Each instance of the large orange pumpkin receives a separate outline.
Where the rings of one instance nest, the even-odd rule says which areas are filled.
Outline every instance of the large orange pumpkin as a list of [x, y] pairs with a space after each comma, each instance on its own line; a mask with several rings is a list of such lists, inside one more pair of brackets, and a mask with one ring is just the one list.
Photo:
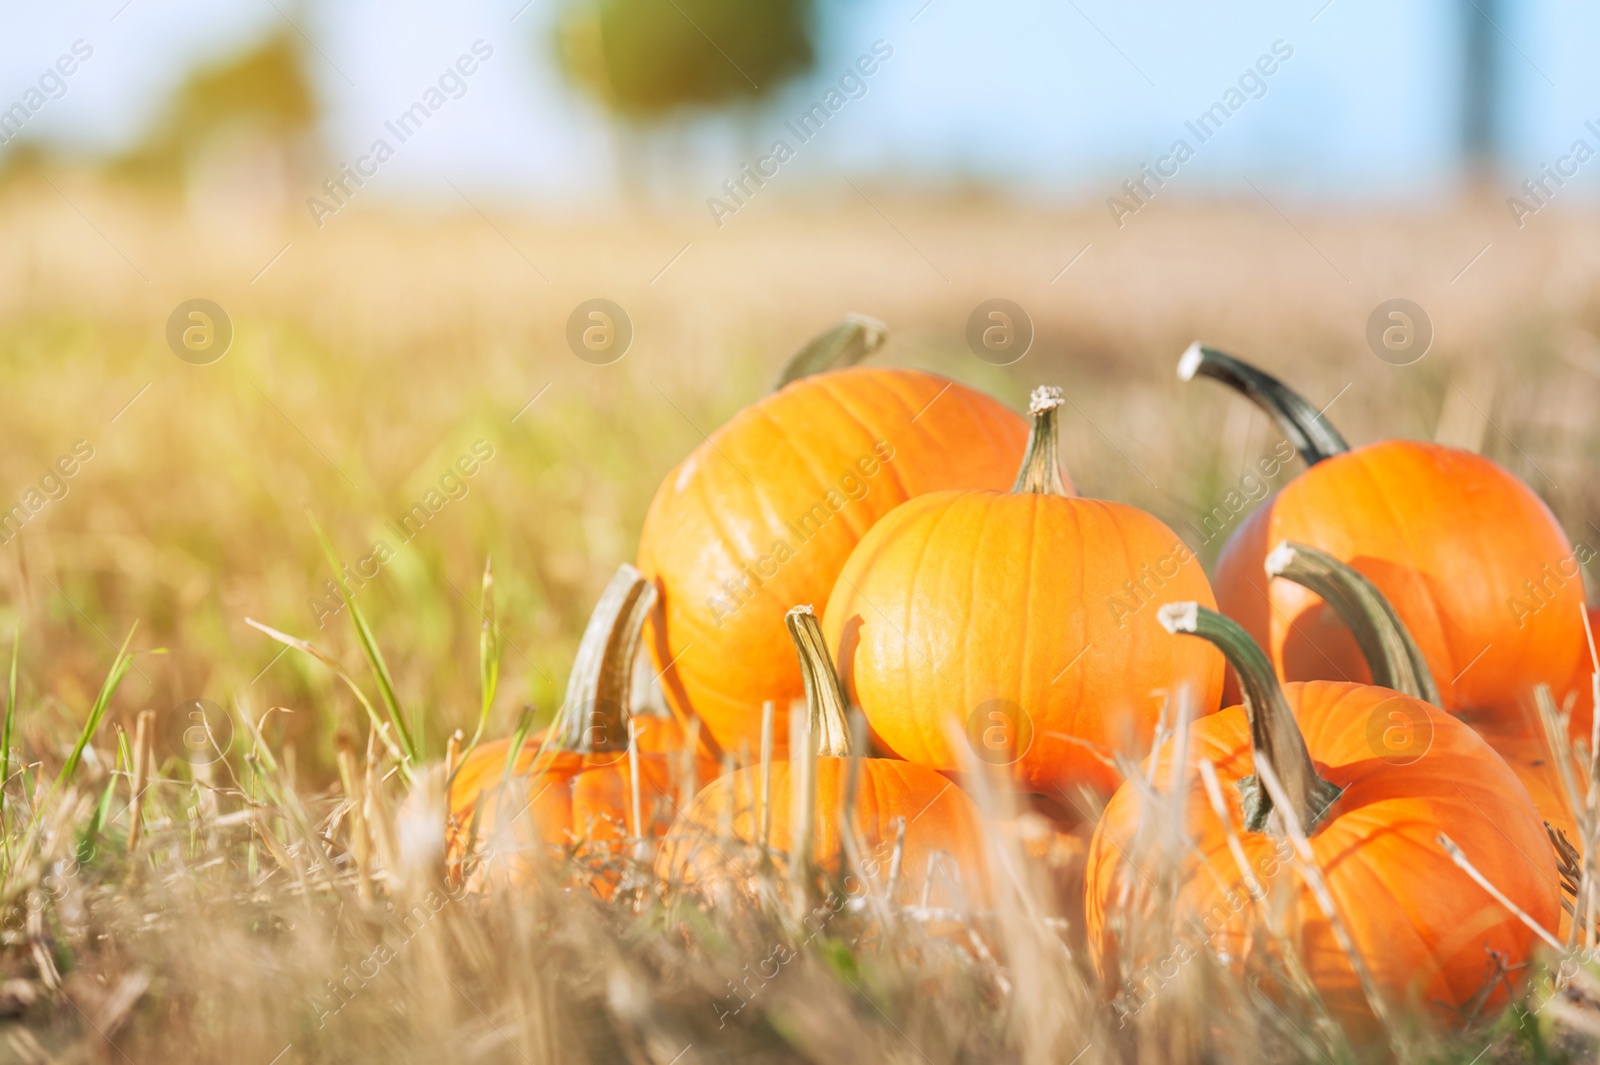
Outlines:
[[[1178, 928], [1194, 929], [1186, 949], [1205, 952], [1273, 990], [1282, 967], [1274, 936], [1263, 934], [1252, 899], [1263, 899], [1330, 1011], [1359, 1039], [1376, 1035], [1376, 1025], [1354, 968], [1300, 870], [1292, 868], [1286, 816], [1261, 785], [1262, 766], [1271, 766], [1329, 892], [1336, 915], [1386, 1004], [1416, 1005], [1447, 1025], [1459, 1023], [1468, 1010], [1500, 1007], [1529, 971], [1536, 935], [1456, 865], [1439, 837], [1449, 835], [1475, 869], [1547, 930], [1557, 927], [1559, 900], [1555, 862], [1537, 815], [1511, 770], [1470, 728], [1430, 705], [1392, 690], [1354, 683], [1317, 681], [1280, 686], [1264, 653], [1235, 622], [1188, 603], [1163, 608], [1163, 622], [1177, 632], [1193, 633], [1223, 648], [1241, 680], [1246, 702], [1194, 723], [1188, 736], [1183, 829], [1194, 845], [1179, 850], [1175, 902]], [[1131, 782], [1120, 788], [1105, 810], [1091, 847], [1086, 876], [1086, 916], [1090, 947], [1102, 976], [1114, 987], [1157, 959], [1140, 956], [1125, 939], [1125, 917], [1138, 912], [1144, 880], [1127, 865], [1142, 855], [1137, 840], [1148, 797]], [[1371, 723], [1387, 721], [1393, 711], [1426, 724], [1432, 743], [1420, 758], [1391, 760], [1368, 736]], [[1228, 817], [1219, 820], [1195, 769], [1202, 758], [1213, 764]], [[1168, 741], [1151, 761], [1149, 780], [1174, 780], [1174, 744]], [[1237, 840], [1245, 871], [1230, 849], [1230, 835]]]
[[[987, 900], [985, 849], [979, 813], [971, 799], [957, 786], [933, 770], [905, 761], [863, 756], [851, 750], [843, 693], [812, 608], [804, 605], [789, 612], [786, 624], [800, 657], [811, 735], [818, 753], [814, 759], [772, 762], [766, 789], [762, 787], [761, 766], [743, 768], [708, 785], [674, 826], [658, 857], [656, 870], [663, 878], [712, 890], [723, 884], [749, 891], [764, 865], [788, 875], [790, 857], [808, 852], [813, 868], [857, 898], [870, 894], [903, 906], [927, 902], [938, 906], [981, 905]], [[844, 824], [856, 850], [853, 859], [846, 847]], [[769, 805], [762, 806], [763, 791], [770, 791]]]
[[646, 512], [637, 564], [661, 588], [660, 610], [650, 647], [669, 703], [683, 719], [698, 715], [721, 750], [758, 749], [762, 702], [775, 700], [780, 752], [786, 744], [788, 707], [802, 692], [801, 674], [784, 642], [782, 618], [795, 602], [825, 603], [844, 561], [872, 524], [899, 504], [927, 492], [952, 488], [1000, 488], [1007, 484], [1024, 449], [1026, 422], [985, 395], [935, 375], [912, 370], [851, 368], [801, 377], [737, 414], [668, 474]]
[[591, 867], [595, 890], [607, 895], [618, 880], [619, 861], [642, 841], [661, 836], [673, 821], [681, 795], [716, 775], [717, 765], [695, 749], [674, 721], [630, 718], [633, 662], [640, 646], [643, 623], [655, 604], [655, 588], [631, 566], [623, 565], [608, 586], [590, 620], [576, 658], [561, 712], [549, 730], [525, 738], [512, 760], [510, 739], [493, 740], [470, 751], [448, 784], [447, 864], [457, 869], [475, 855], [474, 887], [499, 881], [525, 882], [539, 856], [570, 856]]
[[1211, 713], [1218, 707], [1224, 666], [1216, 650], [1198, 641], [1171, 641], [1156, 620], [1156, 607], [1173, 600], [1213, 601], [1197, 558], [1165, 524], [1138, 509], [1118, 503], [1067, 497], [1054, 482], [1056, 407], [1064, 401], [1061, 389], [1036, 389], [1031, 407], [1035, 422], [1026, 460], [1011, 493], [989, 490], [932, 493], [907, 502], [880, 521], [862, 540], [839, 575], [823, 621], [850, 697], [863, 709], [881, 746], [901, 757], [946, 772], [981, 762], [1009, 765], [1023, 790], [1078, 798], [1079, 784], [1110, 794], [1120, 777], [1107, 761], [1116, 751], [1142, 756], [1164, 707], [1186, 689], [1192, 715]]
[[1540, 683], [1550, 684], [1561, 702], [1585, 648], [1580, 614], [1584, 595], [1573, 546], [1539, 496], [1508, 471], [1480, 455], [1428, 442], [1391, 440], [1351, 450], [1315, 408], [1274, 378], [1228, 355], [1195, 345], [1180, 360], [1179, 377], [1210, 376], [1237, 388], [1270, 413], [1311, 467], [1255, 510], [1224, 546], [1212, 579], [1220, 610], [1239, 621], [1266, 648], [1281, 676], [1292, 680], [1331, 679], [1365, 680], [1369, 674], [1354, 641], [1317, 595], [1289, 582], [1268, 583], [1261, 568], [1271, 546], [1289, 539], [1319, 548], [1356, 568], [1380, 588], [1423, 650], [1447, 711], [1511, 712]]

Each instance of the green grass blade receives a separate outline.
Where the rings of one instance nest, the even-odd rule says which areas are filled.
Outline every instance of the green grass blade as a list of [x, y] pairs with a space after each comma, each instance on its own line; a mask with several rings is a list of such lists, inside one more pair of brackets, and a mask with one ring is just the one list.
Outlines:
[[[297, 650], [322, 663], [344, 682], [359, 702], [391, 757], [400, 764], [409, 777], [409, 769], [401, 749], [388, 734], [388, 727], [358, 684], [332, 657], [313, 644], [273, 628], [247, 616], [245, 623], [288, 647]], [[270, 761], [270, 751], [251, 725], [260, 753]], [[249, 725], [246, 715], [239, 715]]]
[[480, 634], [480, 687], [481, 697], [480, 714], [474, 733], [457, 758], [454, 771], [447, 782], [447, 787], [453, 785], [455, 776], [467, 762], [468, 757], [480, 742], [484, 733], [497, 691], [502, 657], [503, 644], [498, 627], [493, 588], [492, 557], [487, 559], [483, 579], [480, 611], [484, 615]]
[[77, 772], [84, 751], [97, 732], [109, 707], [110, 702], [132, 664], [133, 658], [127, 651], [137, 627], [136, 621], [118, 652], [74, 747], [64, 765], [52, 790], [70, 782]]
[[514, 774], [515, 767], [518, 757], [533, 723], [535, 714], [532, 705], [527, 705], [523, 709], [516, 729], [511, 739], [507, 754], [503, 775], [503, 783], [508, 784]]
[[373, 672], [379, 688], [380, 695], [396, 730], [397, 739], [410, 764], [416, 764], [420, 759], [420, 753], [407, 725], [388, 669], [371, 630], [355, 605], [347, 600], [363, 652]]
[[125, 772], [132, 766], [132, 756], [125, 733], [119, 730], [117, 759], [89, 825], [80, 842], [80, 861], [87, 860], [82, 857], [83, 843], [92, 848], [105, 827], [109, 818], [119, 778], [118, 770]]
[[398, 742], [408, 763], [414, 765], [420, 761], [419, 751], [406, 724], [391, 675], [368, 623], [353, 600], [332, 545], [313, 516], [308, 513], [308, 517], [334, 574], [334, 578], [342, 599], [351, 616], [361, 648], [374, 675], [380, 695], [395, 729]]
[[478, 744], [485, 730], [497, 690], [501, 663], [502, 647], [498, 628], [491, 557], [486, 562], [482, 583], [481, 608], [483, 619], [480, 635], [480, 687], [481, 697], [480, 714], [475, 731], [467, 748], [468, 753]]
[[10, 778], [12, 745], [14, 735], [18, 666], [20, 643], [20, 616], [15, 625], [11, 660], [9, 673], [8, 692], [3, 726], [0, 730], [0, 832], [8, 841], [10, 836], [4, 789]]

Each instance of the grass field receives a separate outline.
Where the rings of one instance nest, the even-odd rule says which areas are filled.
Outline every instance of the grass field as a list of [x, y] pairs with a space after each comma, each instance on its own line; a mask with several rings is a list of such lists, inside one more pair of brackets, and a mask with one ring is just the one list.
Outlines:
[[[712, 428], [764, 391], [786, 354], [851, 310], [885, 319], [893, 335], [881, 361], [933, 368], [1022, 407], [1036, 383], [1065, 386], [1062, 450], [1079, 492], [1142, 505], [1190, 538], [1276, 438], [1259, 414], [1214, 386], [1175, 379], [1176, 357], [1196, 337], [1262, 364], [1324, 404], [1353, 443], [1393, 436], [1436, 438], [1481, 450], [1525, 478], [1551, 505], [1574, 540], [1600, 544], [1596, 418], [1600, 370], [1600, 215], [1538, 218], [1519, 232], [1495, 204], [1326, 214], [1290, 203], [1156, 204], [1117, 229], [1103, 210], [890, 197], [773, 202], [717, 228], [701, 215], [621, 214], [536, 219], [487, 203], [346, 211], [318, 231], [297, 214], [218, 215], [61, 174], [0, 189], [0, 512], [21, 502], [26, 517], [0, 550], [0, 635], [20, 631], [14, 771], [7, 788], [0, 1057], [24, 1061], [696, 1061], [735, 1060], [1050, 1061], [1353, 1060], [1358, 1053], [1292, 1003], [1274, 1004], [1198, 959], [1119, 1028], [1073, 937], [1071, 841], [1018, 877], [980, 935], [947, 935], [846, 910], [816, 932], [773, 906], [700, 913], [684, 898], [632, 887], [604, 905], [553, 875], [517, 901], [439, 895], [399, 818], [400, 781], [368, 779], [379, 901], [363, 893], [335, 753], [338, 734], [364, 735], [364, 713], [328, 668], [247, 626], [246, 617], [314, 642], [364, 680], [361, 653], [308, 517], [316, 517], [344, 561], [373, 560], [378, 541], [393, 549], [355, 594], [393, 672], [398, 699], [429, 758], [478, 717], [479, 578], [492, 555], [506, 658], [489, 734], [508, 735], [527, 703], [546, 718], [558, 704], [587, 610], [618, 563], [633, 558], [643, 512], [660, 478]], [[1412, 1060], [1557, 1061], [1600, 1030], [1600, 1014], [1562, 1005], [1520, 1025], [1513, 1015], [1443, 1041], [1420, 1031], [1395, 1036]], [[1037, 338], [1026, 359], [997, 369], [967, 351], [962, 334], [972, 306], [998, 295], [1029, 310]], [[1437, 330], [1428, 356], [1403, 368], [1376, 359], [1363, 336], [1371, 310], [1395, 295], [1420, 302]], [[619, 363], [589, 366], [566, 349], [571, 308], [599, 295], [627, 308], [636, 336]], [[175, 358], [164, 335], [174, 307], [198, 296], [225, 307], [236, 335], [224, 359], [201, 367]], [[157, 779], [143, 799], [144, 842], [128, 853], [130, 783], [115, 770], [143, 709], [153, 709]], [[234, 738], [228, 759], [194, 772], [180, 760], [186, 703], [215, 703]], [[68, 787], [50, 790], [129, 631], [134, 657]], [[782, 941], [798, 958], [734, 1015], [730, 985]], [[436, 489], [426, 522], [402, 523]], [[427, 919], [395, 922], [420, 902]]]

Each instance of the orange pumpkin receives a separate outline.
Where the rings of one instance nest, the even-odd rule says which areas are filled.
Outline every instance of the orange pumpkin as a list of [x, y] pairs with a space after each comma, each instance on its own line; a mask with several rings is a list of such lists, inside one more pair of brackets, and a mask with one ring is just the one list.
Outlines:
[[[1560, 770], [1535, 707], [1518, 707], [1518, 713], [1469, 711], [1458, 717], [1478, 732], [1515, 772], [1543, 820], [1563, 835], [1574, 847], [1581, 846], [1575, 818], [1560, 776]], [[1573, 767], [1573, 779], [1581, 790], [1584, 785], [1580, 769]]]
[[[1175, 632], [1193, 633], [1223, 648], [1241, 680], [1245, 703], [1196, 722], [1190, 729], [1183, 830], [1194, 845], [1179, 851], [1175, 905], [1179, 929], [1196, 929], [1188, 948], [1221, 959], [1240, 975], [1259, 973], [1264, 987], [1281, 991], [1272, 974], [1283, 971], [1274, 936], [1260, 934], [1252, 899], [1263, 899], [1327, 1007], [1359, 1040], [1377, 1034], [1373, 1015], [1348, 956], [1300, 870], [1292, 869], [1287, 815], [1269, 796], [1286, 799], [1341, 923], [1384, 1003], [1422, 1007], [1444, 1024], [1458, 1023], [1470, 1008], [1494, 1009], [1528, 976], [1535, 934], [1456, 865], [1440, 838], [1448, 834], [1475, 869], [1546, 929], [1557, 927], [1559, 900], [1555, 862], [1537, 815], [1511, 771], [1470, 728], [1432, 706], [1389, 689], [1343, 682], [1278, 683], [1265, 654], [1238, 625], [1214, 612], [1186, 604], [1164, 607], [1161, 618]], [[1125, 941], [1125, 892], [1141, 899], [1144, 881], [1127, 865], [1142, 854], [1136, 839], [1146, 813], [1146, 794], [1129, 782], [1111, 799], [1092, 842], [1086, 877], [1086, 916], [1090, 947], [1102, 976], [1114, 987], [1152, 962]], [[1396, 711], [1425, 725], [1433, 738], [1425, 754], [1412, 760], [1387, 759], [1369, 737], [1369, 726]], [[1217, 816], [1195, 769], [1203, 758], [1215, 766], [1227, 822]], [[1174, 743], [1166, 742], [1152, 759], [1150, 780], [1173, 780]], [[1263, 766], [1271, 766], [1281, 788], [1262, 787]]]
[[801, 377], [734, 416], [666, 476], [645, 516], [637, 564], [660, 587], [660, 607], [650, 648], [669, 703], [680, 717], [698, 716], [722, 751], [758, 748], [763, 701], [775, 700], [780, 752], [786, 744], [788, 707], [802, 692], [801, 674], [784, 643], [782, 617], [795, 602], [824, 603], [845, 560], [867, 530], [895, 506], [922, 493], [951, 488], [1001, 488], [1008, 482], [1026, 442], [1026, 422], [987, 396], [932, 374], [912, 370], [853, 368]]
[[[751, 891], [762, 867], [769, 861], [788, 874], [792, 857], [807, 853], [814, 869], [843, 886], [847, 894], [860, 898], [870, 894], [904, 906], [927, 902], [938, 906], [982, 905], [987, 898], [984, 840], [977, 808], [960, 788], [931, 769], [899, 760], [859, 756], [851, 748], [843, 695], [812, 607], [802, 605], [787, 614], [787, 628], [799, 653], [811, 737], [817, 742], [815, 759], [774, 761], [764, 790], [759, 766], [741, 769], [705, 787], [679, 820], [658, 856], [656, 871], [664, 879], [711, 889], [724, 885]], [[855, 851], [853, 859], [846, 846], [847, 834]], [[850, 812], [845, 832], [841, 811]]]
[[[1177, 599], [1212, 602], [1210, 588], [1195, 555], [1160, 520], [1124, 504], [1068, 497], [1054, 480], [1056, 407], [1064, 401], [1060, 389], [1040, 388], [1033, 395], [1034, 434], [1012, 493], [989, 490], [933, 493], [905, 503], [880, 521], [862, 540], [840, 574], [823, 621], [850, 697], [863, 709], [881, 746], [905, 759], [948, 772], [979, 761], [1009, 767], [1023, 790], [1076, 797], [1079, 784], [1110, 794], [1120, 776], [1106, 761], [1114, 752], [1146, 752], [1154, 727], [1168, 700], [1186, 687], [1195, 716], [1218, 707], [1224, 667], [1218, 652], [1200, 642], [1173, 642], [1163, 633], [1155, 617], [1159, 604]], [[972, 754], [961, 751], [953, 734], [965, 733]]]
[[1265, 581], [1262, 566], [1270, 547], [1287, 539], [1317, 547], [1354, 567], [1380, 588], [1424, 652], [1447, 711], [1511, 712], [1540, 682], [1553, 686], [1559, 703], [1585, 650], [1580, 615], [1584, 594], [1573, 547], [1545, 503], [1513, 474], [1480, 455], [1432, 443], [1395, 440], [1350, 449], [1315, 408], [1269, 375], [1217, 351], [1194, 345], [1179, 363], [1179, 377], [1210, 376], [1239, 389], [1275, 418], [1311, 468], [1261, 505], [1226, 543], [1212, 578], [1220, 610], [1238, 620], [1266, 648], [1280, 675], [1290, 680], [1368, 678], [1366, 667], [1352, 638], [1316, 594], [1290, 583]]
[[672, 822], [682, 790], [694, 791], [694, 780], [708, 780], [717, 773], [716, 763], [688, 749], [688, 739], [675, 724], [659, 719], [644, 723], [629, 714], [634, 659], [639, 650], [643, 623], [654, 606], [655, 590], [632, 566], [623, 565], [608, 586], [590, 620], [579, 649], [561, 712], [550, 730], [525, 738], [509, 768], [512, 739], [501, 739], [474, 748], [455, 771], [448, 786], [447, 864], [456, 869], [475, 854], [473, 887], [499, 881], [526, 882], [540, 854], [572, 856], [593, 870], [595, 890], [607, 896], [618, 880], [619, 860], [642, 841], [662, 835]]
[[1593, 715], [1595, 702], [1594, 675], [1600, 664], [1596, 662], [1589, 640], [1593, 634], [1600, 633], [1600, 608], [1585, 607], [1586, 629], [1583, 651], [1572, 676], [1564, 687], [1557, 687], [1553, 692], [1558, 707], [1570, 714], [1569, 735], [1575, 740], [1582, 739], [1594, 748]]
[[[1265, 568], [1268, 578], [1282, 577], [1317, 593], [1339, 614], [1360, 647], [1375, 683], [1440, 707], [1439, 692], [1425, 657], [1396, 612], [1373, 583], [1351, 567], [1324, 552], [1305, 545], [1285, 542], [1271, 551]], [[1516, 773], [1542, 819], [1576, 845], [1579, 840], [1572, 808], [1545, 730], [1531, 699], [1513, 707], [1466, 711], [1457, 716], [1476, 730]], [[1430, 737], [1417, 731], [1416, 723], [1397, 713], [1375, 737], [1390, 759], [1424, 751]], [[1581, 787], [1582, 772], [1574, 765], [1571, 778]]]

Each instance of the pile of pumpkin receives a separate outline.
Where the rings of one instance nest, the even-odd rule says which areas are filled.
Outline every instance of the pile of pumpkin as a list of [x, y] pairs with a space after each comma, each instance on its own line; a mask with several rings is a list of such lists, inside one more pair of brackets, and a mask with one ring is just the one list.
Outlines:
[[[737, 886], [778, 868], [824, 876], [854, 871], [865, 892], [894, 907], [927, 906], [934, 880], [964, 907], [987, 900], [986, 824], [964, 786], [982, 779], [1065, 807], [1098, 795], [1098, 817], [1082, 877], [1084, 940], [1111, 989], [1147, 961], [1122, 934], [1142, 824], [1158, 807], [1179, 811], [1184, 843], [1172, 912], [1180, 923], [1220, 914], [1207, 948], [1243, 974], [1284, 941], [1331, 1011], [1357, 1031], [1383, 1015], [1384, 1003], [1418, 1006], [1446, 1019], [1505, 1002], [1537, 948], [1574, 924], [1561, 883], [1594, 848], [1573, 808], [1573, 742], [1592, 745], [1591, 651], [1580, 580], [1549, 576], [1574, 551], [1551, 512], [1523, 482], [1484, 457], [1432, 443], [1392, 440], [1351, 449], [1316, 409], [1273, 377], [1213, 349], [1191, 347], [1178, 370], [1230, 384], [1268, 412], [1309, 468], [1260, 505], [1230, 538], [1209, 581], [1194, 553], [1160, 520], [1127, 504], [1076, 497], [1056, 453], [1057, 388], [1035, 390], [1027, 420], [982, 393], [925, 372], [856, 366], [884, 341], [881, 324], [853, 316], [799, 352], [769, 395], [739, 412], [666, 476], [645, 518], [637, 567], [622, 566], [585, 632], [563, 709], [549, 730], [480, 746], [450, 772], [448, 838], [454, 862], [491, 840], [494, 856], [474, 877], [515, 881], [552, 850], [602, 873], [586, 881], [604, 896], [616, 890], [619, 853], [677, 884]], [[1256, 934], [1252, 909], [1236, 902], [1274, 891], [1282, 940]]]

